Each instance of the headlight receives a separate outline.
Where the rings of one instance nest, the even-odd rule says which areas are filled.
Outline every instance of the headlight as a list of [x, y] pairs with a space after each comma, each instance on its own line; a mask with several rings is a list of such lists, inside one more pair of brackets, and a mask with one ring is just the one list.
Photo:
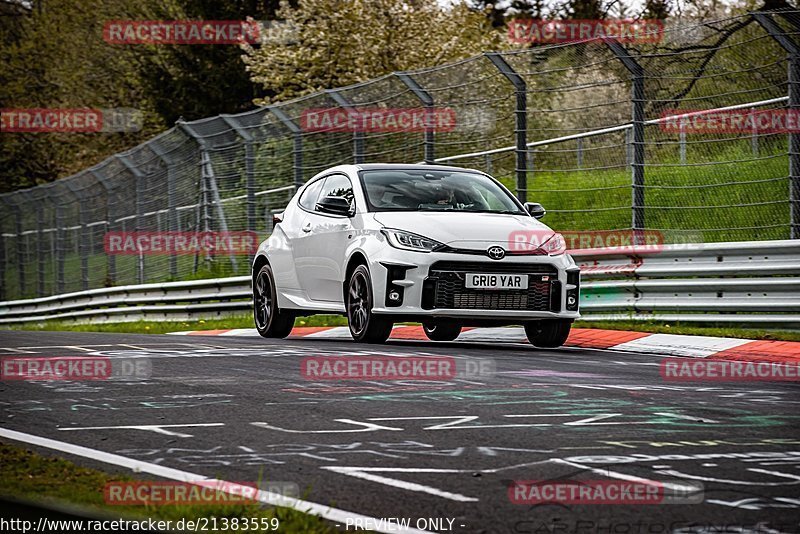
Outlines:
[[430, 252], [443, 245], [443, 244], [420, 235], [396, 229], [385, 228], [380, 231], [386, 236], [390, 245], [399, 249], [416, 251], [421, 252]]
[[538, 247], [547, 252], [547, 254], [552, 256], [564, 254], [567, 249], [565, 240], [562, 234], [558, 233], [554, 233], [551, 237]]

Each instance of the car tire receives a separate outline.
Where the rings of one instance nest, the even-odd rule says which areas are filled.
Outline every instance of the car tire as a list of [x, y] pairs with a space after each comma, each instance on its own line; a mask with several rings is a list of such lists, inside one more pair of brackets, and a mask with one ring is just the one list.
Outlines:
[[254, 321], [259, 334], [266, 338], [284, 338], [289, 335], [294, 325], [295, 318], [293, 314], [279, 309], [277, 305], [277, 294], [273, 272], [268, 264], [261, 267], [254, 280], [253, 287]]
[[346, 295], [346, 309], [349, 329], [354, 340], [360, 342], [382, 344], [388, 339], [394, 323], [389, 318], [371, 313], [374, 303], [371, 280], [368, 268], [363, 264], [357, 266], [352, 272], [348, 281]]
[[423, 330], [428, 339], [435, 341], [453, 341], [460, 335], [462, 328], [460, 325], [451, 323], [432, 322], [428, 323], [423, 323]]
[[537, 347], [544, 348], [554, 348], [562, 346], [566, 342], [571, 328], [572, 320], [568, 319], [549, 319], [547, 320], [535, 321], [529, 322], [524, 325], [526, 335], [531, 344]]

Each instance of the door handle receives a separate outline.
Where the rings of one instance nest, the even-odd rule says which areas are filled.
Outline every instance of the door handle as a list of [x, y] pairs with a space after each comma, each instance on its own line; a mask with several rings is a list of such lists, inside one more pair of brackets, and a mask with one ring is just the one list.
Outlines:
[[310, 232], [312, 228], [312, 226], [311, 222], [308, 222], [303, 225], [302, 230], [304, 232]]

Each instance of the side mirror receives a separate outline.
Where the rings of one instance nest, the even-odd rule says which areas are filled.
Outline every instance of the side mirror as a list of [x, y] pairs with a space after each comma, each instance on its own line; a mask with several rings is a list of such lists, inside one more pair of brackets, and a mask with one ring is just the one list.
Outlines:
[[327, 196], [319, 201], [316, 205], [318, 211], [335, 215], [346, 216], [352, 216], [351, 203], [347, 198], [332, 196]]
[[546, 215], [546, 211], [542, 205], [538, 203], [530, 202], [525, 202], [524, 206], [527, 212], [533, 217], [537, 219], [540, 219]]

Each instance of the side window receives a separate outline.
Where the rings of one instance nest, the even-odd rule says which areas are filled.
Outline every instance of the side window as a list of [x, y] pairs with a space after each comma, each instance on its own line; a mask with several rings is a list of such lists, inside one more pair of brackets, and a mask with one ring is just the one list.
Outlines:
[[299, 200], [299, 204], [304, 208], [311, 211], [315, 210], [316, 203], [323, 185], [326, 179], [319, 179], [308, 186], [302, 194]]
[[335, 174], [326, 178], [325, 183], [319, 196], [317, 201], [329, 196], [346, 198], [353, 206], [354, 197], [353, 188], [348, 177], [339, 174]]

